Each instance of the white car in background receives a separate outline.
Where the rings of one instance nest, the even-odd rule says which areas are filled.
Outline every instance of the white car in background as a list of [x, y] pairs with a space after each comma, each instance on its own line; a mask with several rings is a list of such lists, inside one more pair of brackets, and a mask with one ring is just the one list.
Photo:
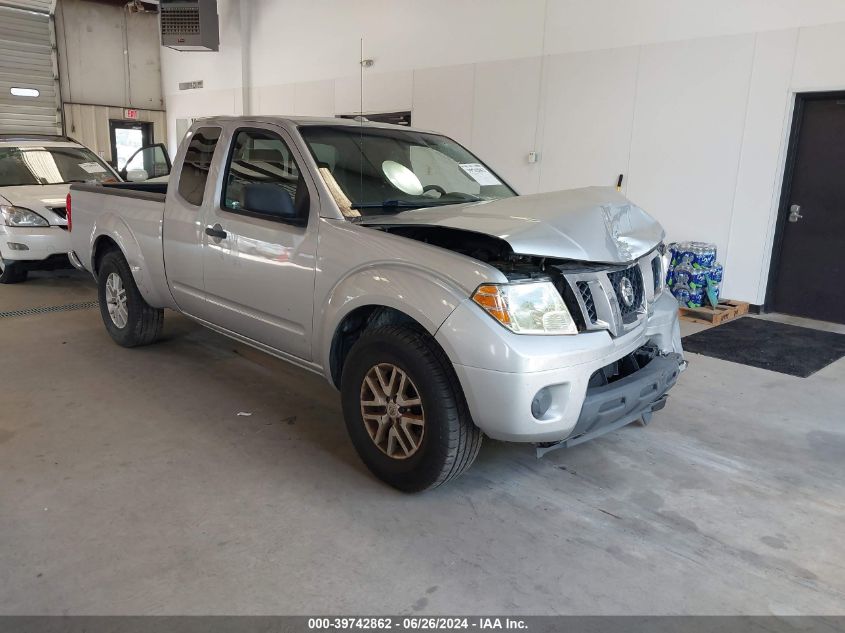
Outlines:
[[121, 181], [121, 177], [105, 162], [89, 149], [66, 136], [22, 135], [0, 135], [0, 283], [17, 283], [25, 280], [29, 270], [48, 270], [70, 267], [67, 254], [70, 248], [66, 215], [66, 198], [71, 183], [112, 183]]

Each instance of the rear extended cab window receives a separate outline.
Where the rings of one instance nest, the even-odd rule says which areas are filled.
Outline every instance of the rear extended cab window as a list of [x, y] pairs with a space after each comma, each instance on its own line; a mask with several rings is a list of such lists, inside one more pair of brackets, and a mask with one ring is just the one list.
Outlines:
[[221, 133], [221, 128], [213, 127], [203, 127], [196, 130], [191, 139], [184, 158], [180, 175], [178, 187], [179, 196], [192, 205], [199, 206], [203, 203], [204, 192], [214, 152]]

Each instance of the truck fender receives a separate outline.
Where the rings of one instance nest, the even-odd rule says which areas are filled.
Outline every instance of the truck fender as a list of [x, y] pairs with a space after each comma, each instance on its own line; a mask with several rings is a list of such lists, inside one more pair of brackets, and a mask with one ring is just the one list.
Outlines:
[[464, 292], [444, 279], [433, 275], [431, 271], [396, 262], [380, 262], [352, 271], [334, 286], [316, 315], [319, 328], [314, 339], [317, 346], [314, 357], [320, 360], [326, 376], [331, 383], [331, 349], [334, 336], [339, 326], [352, 311], [365, 306], [375, 306], [392, 308], [414, 319], [433, 336], [449, 315], [466, 297]]
[[114, 213], [106, 212], [98, 216], [92, 229], [91, 248], [91, 271], [95, 270], [96, 259], [98, 255], [96, 246], [100, 238], [107, 237], [115, 242], [125, 258], [141, 295], [147, 303], [154, 307], [170, 307], [172, 300], [162, 297], [158, 288], [167, 286], [156, 285], [145, 259], [142, 248], [132, 230], [124, 220]]

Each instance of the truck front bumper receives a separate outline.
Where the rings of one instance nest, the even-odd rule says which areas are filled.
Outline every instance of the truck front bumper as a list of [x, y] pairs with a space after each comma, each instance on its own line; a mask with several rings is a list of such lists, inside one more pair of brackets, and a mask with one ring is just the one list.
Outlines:
[[[474, 421], [488, 436], [499, 440], [545, 444], [591, 437], [628, 423], [662, 406], [666, 393], [674, 384], [684, 366], [675, 298], [663, 292], [653, 304], [651, 313], [640, 327], [615, 339], [606, 332], [581, 333], [573, 336], [521, 336], [507, 331], [473, 304], [466, 303], [456, 308], [435, 336], [452, 361]], [[589, 387], [591, 375], [647, 345], [657, 347], [661, 354], [634, 373], [602, 387]], [[541, 392], [550, 404], [542, 414], [535, 416], [531, 405]]]

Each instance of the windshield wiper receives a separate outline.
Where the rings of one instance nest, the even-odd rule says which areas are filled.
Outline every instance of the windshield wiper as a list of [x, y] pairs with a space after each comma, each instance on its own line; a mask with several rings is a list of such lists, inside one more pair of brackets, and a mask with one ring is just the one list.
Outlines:
[[425, 206], [430, 206], [425, 202], [413, 202], [401, 200], [384, 200], [386, 201], [378, 202], [354, 203], [350, 205], [350, 208], [355, 209], [389, 208], [404, 208], [402, 209], [419, 208]]
[[356, 209], [366, 209], [383, 208], [390, 209], [394, 208], [399, 209], [411, 209], [441, 206], [452, 204], [458, 204], [466, 201], [460, 200], [441, 201], [437, 200], [427, 201], [421, 201], [417, 202], [404, 200], [387, 200], [380, 202], [352, 203], [349, 208]]

